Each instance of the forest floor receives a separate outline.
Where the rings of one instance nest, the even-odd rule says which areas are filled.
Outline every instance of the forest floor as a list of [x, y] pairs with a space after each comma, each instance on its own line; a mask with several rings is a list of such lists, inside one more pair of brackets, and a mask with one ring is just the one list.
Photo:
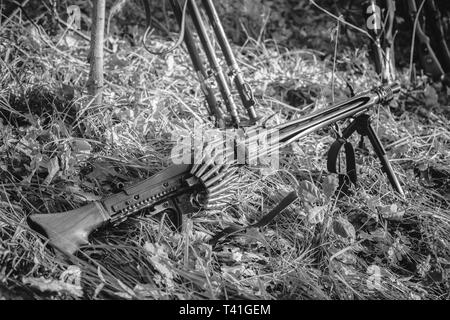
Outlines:
[[[106, 39], [104, 104], [94, 108], [86, 94], [88, 41], [59, 24], [53, 33], [18, 14], [0, 22], [0, 110], [2, 117], [0, 130], [0, 298], [69, 299], [219, 299], [448, 299], [450, 262], [450, 110], [447, 89], [423, 76], [411, 84], [408, 77], [408, 66], [399, 69], [402, 92], [391, 104], [371, 111], [374, 124], [406, 192], [404, 199], [393, 192], [371, 148], [357, 150], [359, 180], [351, 196], [332, 197], [334, 177], [326, 172], [326, 153], [334, 138], [332, 130], [320, 130], [282, 150], [280, 156], [280, 169], [269, 175], [261, 175], [258, 169], [242, 168], [235, 200], [219, 212], [205, 212], [185, 218], [183, 232], [178, 234], [143, 211], [116, 227], [105, 227], [93, 234], [90, 243], [69, 259], [46, 247], [46, 239], [29, 228], [26, 218], [31, 214], [68, 211], [115, 192], [119, 183], [127, 185], [145, 178], [170, 165], [172, 134], [196, 120], [210, 126], [201, 90], [187, 53], [181, 47], [163, 56], [152, 55], [128, 39], [142, 37], [142, 29], [134, 28], [125, 36], [111, 35]], [[258, 101], [257, 112], [275, 125], [349, 97], [348, 83], [358, 92], [378, 86], [380, 82], [369, 60], [366, 45], [354, 48], [347, 37], [336, 37], [336, 20], [306, 5], [295, 9], [304, 26], [293, 29], [282, 11], [265, 11], [272, 24], [260, 24], [260, 31], [233, 40], [232, 46], [242, 70]], [[267, 226], [224, 241], [213, 248], [206, 242], [213, 234], [232, 223], [247, 225], [257, 220], [293, 189], [301, 196]], [[158, 50], [172, 46], [176, 33], [171, 38], [154, 35], [149, 43]], [[293, 33], [306, 38], [291, 42]], [[229, 26], [231, 20], [227, 15], [222, 23]]]

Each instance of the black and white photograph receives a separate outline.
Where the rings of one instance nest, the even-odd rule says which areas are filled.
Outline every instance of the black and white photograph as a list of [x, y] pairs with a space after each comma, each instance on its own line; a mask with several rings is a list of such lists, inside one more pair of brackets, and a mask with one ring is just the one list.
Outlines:
[[449, 301], [450, 293], [450, 1], [439, 0], [0, 0], [0, 301], [24, 300], [41, 301], [143, 300], [169, 318], [270, 318], [300, 307], [305, 301]]

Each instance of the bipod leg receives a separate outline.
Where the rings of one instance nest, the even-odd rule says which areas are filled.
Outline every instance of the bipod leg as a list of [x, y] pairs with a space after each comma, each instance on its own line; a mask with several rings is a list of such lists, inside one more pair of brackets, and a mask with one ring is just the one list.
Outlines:
[[[375, 152], [381, 163], [383, 171], [386, 173], [389, 181], [393, 187], [400, 195], [404, 196], [404, 192], [394, 171], [390, 163], [382, 144], [371, 125], [370, 115], [363, 114], [358, 116], [352, 121], [348, 127], [343, 130], [342, 135], [333, 143], [328, 152], [327, 161], [327, 167], [329, 172], [339, 174], [340, 185], [343, 190], [348, 190], [349, 184], [352, 183], [356, 183], [357, 180], [355, 154], [351, 143], [347, 140], [356, 130], [362, 137], [367, 136]], [[343, 145], [345, 149], [347, 171], [345, 175], [338, 173], [337, 166], [337, 158]]]
[[363, 136], [367, 136], [375, 152], [381, 163], [382, 167], [388, 178], [388, 179], [393, 187], [400, 195], [404, 196], [404, 192], [394, 171], [392, 167], [384, 149], [378, 137], [372, 127], [371, 124], [370, 115], [364, 114], [357, 117], [354, 121], [357, 122], [357, 132]]

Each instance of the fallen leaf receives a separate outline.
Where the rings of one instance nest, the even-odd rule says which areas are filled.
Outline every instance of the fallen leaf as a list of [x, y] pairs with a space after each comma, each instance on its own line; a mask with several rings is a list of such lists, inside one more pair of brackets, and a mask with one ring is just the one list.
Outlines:
[[123, 281], [118, 280], [117, 281], [119, 285], [124, 291], [125, 292], [115, 292], [116, 295], [125, 299], [127, 299], [131, 300], [132, 298], [136, 296], [133, 290], [122, 282]]
[[382, 281], [382, 272], [381, 268], [377, 265], [373, 264], [374, 265], [369, 265], [366, 271], [367, 275], [368, 273], [368, 277], [366, 280], [366, 284], [368, 289], [371, 290], [376, 290], [380, 291], [383, 290], [382, 284], [381, 279]]
[[122, 57], [117, 54], [113, 54], [115, 55], [110, 56], [105, 65], [106, 66], [109, 68], [114, 69], [118, 69], [127, 67], [129, 64], [128, 60], [126, 58]]
[[171, 75], [173, 73], [175, 65], [175, 63], [173, 55], [169, 55], [166, 60], [167, 65], [168, 69], [167, 71], [167, 75]]
[[71, 28], [76, 30], [80, 30], [81, 26], [80, 21], [81, 23], [81, 14], [80, 7], [76, 5], [71, 5], [67, 7], [67, 15], [68, 13], [67, 25]]
[[80, 267], [74, 265], [70, 265], [60, 276], [60, 280], [66, 283], [72, 284], [76, 286], [81, 288], [81, 277], [82, 273]]
[[262, 244], [267, 247], [271, 247], [270, 246], [265, 237], [259, 230], [258, 228], [250, 228], [246, 230], [246, 232], [242, 235], [245, 239], [246, 243], [251, 243], [256, 240]]
[[311, 203], [313, 203], [319, 199], [320, 199], [320, 192], [318, 188], [312, 182], [305, 180], [304, 180], [300, 182], [300, 187], [299, 189], [302, 200]]
[[23, 277], [22, 282], [38, 289], [42, 292], [50, 291], [52, 292], [56, 292], [60, 294], [69, 294], [79, 298], [83, 297], [83, 292], [81, 286], [74, 285], [60, 280], [51, 279], [47, 279], [43, 277], [37, 278], [27, 277]]
[[335, 193], [339, 185], [339, 181], [337, 175], [335, 174], [330, 174], [326, 176], [324, 181], [322, 184], [322, 188], [325, 195], [329, 200]]
[[244, 265], [242, 264], [236, 264], [238, 265], [230, 266], [221, 266], [221, 267], [223, 274], [224, 277], [228, 277], [227, 276], [232, 278], [234, 283], [236, 278], [240, 278], [244, 270]]
[[405, 212], [406, 211], [400, 210], [399, 210], [397, 205], [395, 204], [390, 204], [392, 205], [380, 206], [377, 207], [379, 212], [381, 216], [387, 219], [398, 220], [402, 218]]
[[32, 45], [34, 47], [40, 49], [41, 47], [42, 39], [40, 34], [38, 30], [34, 25], [30, 25], [30, 26], [28, 29], [27, 27], [28, 31], [29, 32], [25, 33], [29, 35], [28, 39]]
[[[65, 100], [71, 101], [72, 100], [75, 98], [75, 89], [73, 86], [69, 85], [63, 83], [59, 89], [58, 92], [59, 97]], [[61, 125], [65, 127], [65, 124], [61, 121], [56, 122], [55, 120], [56, 126], [61, 126]], [[66, 129], [65, 129], [66, 131], [68, 130]]]
[[109, 27], [110, 23], [111, 20], [114, 16], [122, 11], [127, 2], [127, 0], [116, 0], [112, 6], [109, 13], [108, 20], [108, 25]]
[[332, 225], [334, 233], [344, 238], [348, 239], [352, 242], [354, 242], [356, 238], [356, 234], [354, 226], [346, 219], [342, 217], [340, 217], [333, 221]]
[[327, 211], [327, 206], [316, 206], [309, 209], [308, 210], [308, 220], [311, 224], [315, 224], [322, 223], [324, 219], [326, 211]]
[[403, 242], [404, 237], [402, 236], [395, 239], [393, 244], [389, 247], [387, 254], [389, 259], [391, 263], [396, 264], [402, 261], [403, 259], [407, 254], [410, 250], [407, 245], [407, 244]]
[[435, 88], [430, 85], [427, 85], [424, 91], [424, 95], [425, 99], [424, 101], [426, 106], [430, 108], [436, 106], [438, 103], [438, 95], [435, 89]]
[[45, 165], [48, 171], [48, 174], [43, 183], [45, 185], [49, 185], [56, 175], [60, 170], [59, 162], [57, 157], [53, 157], [55, 158], [51, 158]]
[[174, 277], [171, 266], [168, 261], [168, 256], [165, 247], [157, 244], [150, 243], [149, 241], [144, 244], [144, 249], [152, 255], [149, 258], [149, 259], [155, 269], [164, 277], [167, 287], [171, 289], [175, 287], [173, 281]]
[[232, 252], [231, 257], [235, 262], [241, 262], [242, 258], [242, 253], [238, 251], [234, 251], [236, 252]]
[[154, 285], [150, 284], [137, 284], [134, 288], [133, 290], [135, 293], [137, 295], [144, 298], [149, 298], [158, 299], [162, 296], [161, 295], [159, 288]]
[[77, 37], [74, 36], [69, 33], [67, 33], [64, 37], [64, 43], [66, 47], [73, 47], [77, 46], [78, 42], [79, 42]]
[[97, 201], [102, 199], [102, 197], [98, 196], [93, 193], [83, 191], [78, 185], [74, 185], [72, 186], [66, 186], [66, 191], [71, 193], [71, 196], [75, 199], [80, 202], [89, 201]]
[[90, 144], [86, 141], [82, 139], [74, 139], [71, 144], [73, 152], [75, 153], [75, 157], [76, 157], [78, 161], [83, 161], [87, 159], [90, 155], [92, 148]]

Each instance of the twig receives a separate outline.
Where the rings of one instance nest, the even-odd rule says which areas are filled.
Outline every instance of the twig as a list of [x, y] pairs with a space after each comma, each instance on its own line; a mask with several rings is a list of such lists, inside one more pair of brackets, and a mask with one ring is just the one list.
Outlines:
[[[58, 22], [64, 26], [69, 30], [74, 32], [74, 33], [78, 35], [85, 40], [89, 42], [90, 42], [90, 37], [86, 35], [80, 31], [74, 28], [68, 24], [56, 14], [58, 13], [56, 11], [54, 16]], [[104, 50], [112, 54], [115, 52], [113, 51], [105, 46], [104, 45]], [[52, 11], [44, 1], [43, 4], [46, 8], [47, 10], [51, 12]]]
[[204, 123], [204, 120], [195, 112], [179, 97], [177, 95], [170, 91], [164, 90], [158, 90], [159, 92], [167, 94], [172, 96], [173, 97], [187, 109], [200, 123]]
[[[339, 25], [340, 20], [338, 20], [337, 23], [336, 32], [336, 36], [334, 52], [333, 64], [332, 77], [331, 89], [332, 93], [332, 102], [334, 105], [335, 101], [335, 80], [336, 64], [337, 54], [338, 42], [340, 30], [340, 23]], [[341, 18], [342, 16], [338, 17]]]
[[13, 12], [10, 16], [10, 17], [7, 18], [3, 24], [4, 27], [8, 24], [21, 9], [24, 6], [30, 1], [28, 0], [24, 0], [22, 4], [18, 5], [18, 6]]
[[302, 108], [294, 107], [290, 105], [276, 99], [275, 98], [265, 97], [264, 100], [265, 101], [273, 103], [282, 107], [290, 110], [295, 112], [296, 113], [302, 112], [309, 108], [314, 106], [314, 103], [309, 104], [305, 106], [302, 106]]
[[[69, 25], [61, 19], [58, 17], [57, 16], [57, 21], [66, 27], [71, 31], [83, 38], [85, 40], [90, 42], [90, 38], [86, 35], [85, 34]], [[105, 46], [104, 45], [104, 50], [108, 52], [109, 53], [114, 54], [114, 51]]]
[[182, 44], [184, 37], [186, 25], [187, 5], [189, 0], [185, 0], [184, 5], [182, 11], [182, 16], [179, 35], [177, 40], [173, 46], [167, 49], [157, 52], [159, 51], [154, 51], [147, 47], [146, 43], [147, 37], [153, 33], [154, 29], [151, 25], [147, 27], [147, 28], [142, 39], [142, 44], [145, 50], [147, 50], [150, 54], [159, 55], [164, 55], [174, 50]]
[[373, 41], [375, 41], [371, 35], [366, 31], [346, 21], [342, 17], [338, 17], [320, 6], [317, 4], [316, 4], [314, 0], [309, 0], [311, 4], [318, 8], [320, 10], [332, 17], [338, 20], [344, 24], [364, 34]]
[[410, 65], [408, 75], [408, 79], [411, 80], [412, 71], [413, 65], [413, 57], [414, 53], [415, 39], [418, 22], [420, 15], [420, 13], [426, 1], [427, 0], [422, 0], [422, 2], [416, 14], [415, 20], [414, 21], [412, 37], [410, 55]]
[[0, 62], [7, 68], [11, 75], [15, 80], [21, 88], [22, 91], [25, 92], [25, 88], [24, 88], [22, 83], [21, 83], [19, 78], [15, 71], [11, 69], [9, 65], [0, 57]]

